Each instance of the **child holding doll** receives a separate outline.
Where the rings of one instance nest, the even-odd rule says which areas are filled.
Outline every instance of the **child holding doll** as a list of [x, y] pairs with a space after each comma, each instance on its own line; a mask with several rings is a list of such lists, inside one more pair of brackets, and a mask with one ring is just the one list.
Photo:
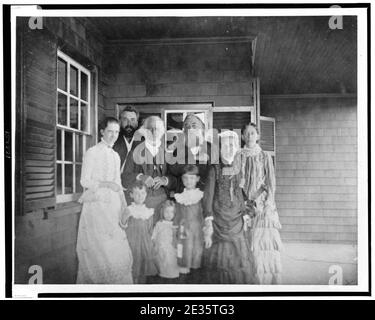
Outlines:
[[174, 226], [173, 221], [176, 209], [174, 201], [167, 200], [161, 204], [160, 213], [161, 219], [156, 224], [152, 235], [152, 239], [154, 251], [159, 277], [163, 278], [172, 279], [179, 277], [179, 270], [177, 262], [176, 237], [176, 226]]
[[183, 248], [182, 256], [183, 265], [180, 265], [180, 273], [186, 274], [190, 272], [190, 269], [197, 269], [201, 267], [201, 262], [203, 250], [203, 217], [202, 204], [203, 192], [197, 186], [200, 178], [199, 175], [199, 168], [195, 165], [191, 164], [185, 166], [183, 169], [182, 180], [184, 187], [184, 192], [175, 194], [176, 206], [176, 212], [175, 223], [186, 232], [186, 239], [184, 243], [185, 248]]

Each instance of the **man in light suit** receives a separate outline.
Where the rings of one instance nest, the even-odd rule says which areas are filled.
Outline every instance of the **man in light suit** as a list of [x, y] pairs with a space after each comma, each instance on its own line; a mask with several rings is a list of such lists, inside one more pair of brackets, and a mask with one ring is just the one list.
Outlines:
[[[133, 106], [127, 105], [121, 112], [119, 116], [120, 126], [120, 133], [118, 138], [113, 147], [114, 150], [119, 154], [121, 162], [121, 176], [122, 186], [126, 189], [135, 181], [136, 177], [135, 173], [133, 171], [132, 159], [134, 148], [142, 141], [134, 141], [134, 134], [138, 127], [139, 113]], [[125, 192], [126, 199], [128, 204], [132, 201], [129, 195], [129, 192]]]

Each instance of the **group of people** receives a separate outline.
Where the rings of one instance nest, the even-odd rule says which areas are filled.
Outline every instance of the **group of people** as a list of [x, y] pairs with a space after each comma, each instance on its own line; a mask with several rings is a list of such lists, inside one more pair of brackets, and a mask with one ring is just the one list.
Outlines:
[[[87, 150], [84, 156], [81, 177], [81, 183], [85, 190], [79, 201], [83, 204], [79, 225], [77, 244], [78, 265], [77, 284], [137, 284], [158, 283], [233, 284], [281, 284], [281, 256], [282, 244], [279, 233], [281, 227], [275, 204], [275, 177], [272, 157], [259, 146], [259, 131], [252, 122], [242, 128], [240, 137], [233, 131], [220, 132], [217, 146], [205, 141], [205, 123], [195, 114], [188, 114], [183, 123], [183, 135], [168, 145], [165, 140], [166, 133], [162, 119], [156, 116], [149, 116], [138, 128], [139, 114], [134, 107], [128, 106], [120, 113], [120, 119], [108, 117], [100, 125], [101, 142]], [[213, 156], [215, 147], [219, 152], [219, 157]], [[240, 149], [241, 139], [244, 145]]]

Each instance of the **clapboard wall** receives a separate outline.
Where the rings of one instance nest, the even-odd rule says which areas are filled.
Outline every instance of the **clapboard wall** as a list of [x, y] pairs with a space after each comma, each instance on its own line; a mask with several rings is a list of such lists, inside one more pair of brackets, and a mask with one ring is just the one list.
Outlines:
[[130, 102], [213, 102], [217, 106], [246, 106], [253, 105], [251, 81], [252, 67], [252, 47], [251, 42], [215, 41], [215, 39], [190, 43], [182, 39], [171, 42], [164, 43], [160, 41], [131, 43], [121, 42], [109, 42], [105, 49], [105, 84], [106, 110], [109, 115], [113, 115], [117, 103]]
[[342, 243], [356, 243], [357, 239], [357, 103], [355, 98], [301, 98], [261, 97], [261, 109], [262, 115], [276, 117], [276, 171], [277, 187], [276, 200], [283, 227], [282, 236], [284, 241]]
[[[28, 283], [30, 266], [37, 265], [42, 266], [44, 283], [74, 283], [76, 271], [76, 256], [75, 251], [78, 223], [81, 206], [76, 202], [57, 204], [55, 200], [56, 110], [57, 50], [60, 50], [87, 68], [94, 71], [98, 84], [97, 88], [98, 98], [97, 102], [99, 118], [104, 113], [102, 75], [102, 64], [103, 38], [87, 19], [81, 18], [43, 18], [42, 29], [29, 29], [28, 18], [17, 18], [17, 75], [16, 170], [16, 180], [17, 186], [15, 196], [16, 202], [15, 231], [15, 270], [14, 279], [16, 283]], [[95, 104], [95, 99], [93, 99], [92, 108]]]

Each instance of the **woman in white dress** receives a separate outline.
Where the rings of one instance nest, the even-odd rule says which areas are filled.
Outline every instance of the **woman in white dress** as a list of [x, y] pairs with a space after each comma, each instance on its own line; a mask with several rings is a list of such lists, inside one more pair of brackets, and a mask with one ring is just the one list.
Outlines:
[[78, 268], [77, 283], [82, 284], [132, 284], [132, 255], [125, 232], [119, 225], [122, 213], [126, 206], [126, 202], [121, 185], [120, 170], [120, 156], [111, 148], [118, 137], [119, 129], [118, 121], [114, 118], [106, 118], [102, 124], [101, 132], [102, 136], [101, 142], [87, 150], [83, 160], [81, 179], [81, 185], [86, 189], [79, 201], [83, 204], [79, 225], [77, 244]]

